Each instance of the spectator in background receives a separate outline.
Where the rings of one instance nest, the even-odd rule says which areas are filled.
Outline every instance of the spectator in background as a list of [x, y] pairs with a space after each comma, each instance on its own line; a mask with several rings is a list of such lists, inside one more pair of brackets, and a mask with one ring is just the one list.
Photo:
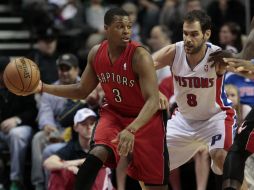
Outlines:
[[212, 1], [207, 7], [207, 11], [208, 15], [212, 18], [213, 26], [213, 34], [211, 37], [211, 41], [216, 44], [218, 44], [218, 38], [219, 30], [224, 23], [231, 21], [237, 23], [241, 28], [241, 32], [245, 32], [245, 10], [244, 6], [241, 1], [235, 0], [215, 0], [217, 1]]
[[232, 107], [236, 110], [237, 114], [237, 119], [238, 125], [239, 127], [242, 123], [244, 119], [247, 115], [251, 109], [252, 108], [248, 105], [242, 105], [240, 102], [240, 98], [237, 86], [235, 86], [231, 84], [227, 84], [226, 86], [225, 84], [225, 89], [227, 97], [232, 101]]
[[242, 36], [241, 29], [239, 25], [233, 22], [227, 22], [221, 26], [219, 34], [219, 44], [222, 49], [229, 50], [233, 52], [233, 53], [237, 53], [241, 51], [242, 49], [243, 44], [242, 41]]
[[138, 12], [138, 8], [135, 4], [130, 2], [127, 2], [122, 5], [122, 9], [126, 11], [129, 14], [130, 18], [131, 22], [132, 20], [132, 30], [131, 39], [139, 42], [141, 41], [140, 34], [140, 26], [138, 22], [137, 23]]
[[[96, 119], [96, 114], [92, 110], [87, 108], [82, 109], [78, 110], [74, 117], [74, 121], [73, 132], [78, 134], [78, 138], [72, 140], [65, 146], [59, 150], [53, 155], [48, 158], [44, 161], [44, 166], [47, 170], [51, 171], [50, 180], [49, 178], [48, 190], [69, 190], [74, 188], [74, 184], [76, 173], [77, 175], [78, 168], [84, 161], [87, 155], [90, 148], [90, 142], [92, 134], [93, 128], [95, 127]], [[92, 190], [101, 190], [106, 188], [109, 190], [113, 189], [109, 178], [110, 170], [107, 168], [103, 167], [99, 173], [96, 180]]]
[[94, 33], [90, 35], [87, 39], [83, 46], [85, 47], [81, 47], [78, 51], [78, 56], [80, 60], [80, 64], [81, 63], [79, 66], [81, 71], [84, 71], [85, 67], [86, 67], [87, 59], [88, 54], [90, 50], [93, 46], [102, 42], [105, 38], [104, 34], [100, 33]]
[[57, 41], [58, 43], [56, 31], [52, 28], [47, 28], [42, 30], [38, 31], [38, 39], [36, 45], [36, 49], [31, 52], [28, 56], [28, 57], [36, 63], [40, 69], [41, 79], [47, 81], [51, 83], [55, 82], [58, 78], [58, 73], [56, 64], [57, 54]]
[[85, 13], [88, 25], [91, 27], [96, 29], [97, 31], [102, 33], [104, 30], [104, 15], [107, 9], [107, 8], [102, 5], [102, 0], [91, 0], [88, 2], [90, 3], [85, 5]]
[[[248, 105], [253, 107], [254, 105], [254, 81], [252, 80], [239, 75], [231, 73], [229, 75], [227, 72], [227, 77], [225, 80], [225, 84], [230, 84], [235, 86], [238, 88], [240, 99], [240, 103], [244, 105]], [[243, 111], [244, 113], [244, 110]]]
[[10, 92], [5, 86], [3, 79], [3, 73], [5, 68], [10, 61], [10, 59], [6, 57], [0, 57], [0, 141], [6, 143], [9, 149], [10, 153], [10, 177], [11, 183], [10, 190], [20, 190], [25, 189], [23, 182], [24, 174], [24, 168], [26, 159], [27, 149], [29, 146], [33, 132], [32, 126], [33, 128], [35, 125], [35, 121], [37, 112], [35, 99], [33, 94], [25, 97], [16, 95]]
[[186, 0], [185, 5], [185, 10], [184, 13], [185, 11], [188, 12], [195, 10], [202, 10], [203, 8], [201, 2], [201, 0]]
[[158, 25], [159, 21], [160, 9], [161, 8], [163, 4], [163, 0], [137, 0], [139, 8], [140, 8], [139, 17], [139, 22], [141, 26], [141, 32], [140, 36], [142, 37], [141, 41], [145, 43], [150, 34], [150, 32], [153, 26]]
[[[166, 26], [161, 25], [157, 25], [153, 27], [150, 33], [150, 37], [147, 41], [148, 46], [150, 47], [152, 52], [154, 52], [166, 46], [167, 45], [171, 44], [170, 32]], [[159, 83], [166, 77], [170, 76], [170, 69], [168, 66], [156, 71], [158, 80], [158, 84]]]
[[[65, 107], [68, 102], [66, 98], [59, 97], [55, 96], [45, 93], [43, 93], [41, 97], [39, 110], [38, 117], [39, 127], [40, 131], [35, 134], [32, 141], [32, 170], [31, 177], [32, 183], [35, 187], [36, 190], [44, 189], [44, 185], [45, 180], [42, 166], [43, 156], [43, 151], [46, 146], [54, 142], [62, 142], [52, 145], [55, 151], [59, 149], [65, 145], [62, 141], [61, 135], [63, 134], [64, 128], [60, 124], [57, 118], [60, 116]], [[69, 54], [62, 54], [57, 60], [57, 65], [59, 80], [56, 81], [55, 84], [72, 84], [77, 82], [80, 80], [78, 74], [79, 74], [78, 63], [76, 56]]]
[[163, 5], [162, 10], [160, 14], [160, 24], [167, 26], [170, 31], [172, 31], [172, 36], [171, 34], [172, 42], [174, 43], [183, 39], [182, 35], [183, 15], [193, 10], [202, 10], [201, 0], [187, 0], [183, 3], [179, 0], [166, 0]]
[[182, 31], [182, 15], [181, 4], [180, 0], [165, 0], [164, 4], [161, 11], [159, 21], [160, 25], [164, 25], [167, 26], [170, 31], [172, 31], [172, 36], [171, 34], [172, 42], [174, 42], [182, 40], [182, 36], [180, 31]]

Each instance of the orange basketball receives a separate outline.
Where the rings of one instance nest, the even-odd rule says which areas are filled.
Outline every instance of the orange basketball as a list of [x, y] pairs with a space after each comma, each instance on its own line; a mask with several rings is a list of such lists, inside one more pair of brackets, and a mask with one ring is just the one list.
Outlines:
[[16, 94], [19, 95], [25, 95], [29, 93], [34, 91], [38, 85], [40, 80], [40, 72], [38, 66], [32, 60], [22, 57], [11, 60], [11, 61], [6, 67], [4, 71], [3, 79], [6, 86], [11, 92]]

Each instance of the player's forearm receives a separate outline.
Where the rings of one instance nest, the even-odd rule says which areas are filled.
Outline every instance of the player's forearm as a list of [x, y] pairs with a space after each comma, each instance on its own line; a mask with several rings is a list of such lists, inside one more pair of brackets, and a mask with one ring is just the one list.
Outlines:
[[88, 90], [84, 88], [81, 88], [80, 83], [76, 83], [78, 84], [62, 85], [53, 85], [43, 84], [42, 88], [42, 92], [44, 92], [57, 96], [59, 96], [72, 99], [85, 99], [88, 95], [90, 93], [86, 91]]

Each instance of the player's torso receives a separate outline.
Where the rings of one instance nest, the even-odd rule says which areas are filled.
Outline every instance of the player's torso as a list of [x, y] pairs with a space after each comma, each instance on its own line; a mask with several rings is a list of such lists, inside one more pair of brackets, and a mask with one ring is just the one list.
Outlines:
[[184, 50], [183, 42], [177, 42], [176, 45], [176, 52], [173, 64], [171, 68], [173, 76], [174, 84], [174, 93], [176, 97], [176, 101], [178, 105], [178, 108], [184, 117], [194, 120], [205, 120], [211, 117], [220, 111], [225, 109], [229, 106], [229, 102], [228, 102], [224, 92], [224, 88], [223, 84], [224, 76], [218, 78], [214, 66], [212, 69], [207, 62], [209, 55], [220, 48], [209, 43], [207, 43], [207, 50], [205, 56], [195, 68], [191, 69], [188, 63], [186, 58], [186, 54]]
[[142, 96], [139, 84], [137, 77], [133, 71], [132, 66], [132, 58], [135, 50], [138, 46], [138, 44], [132, 42], [128, 44], [128, 45], [124, 51], [114, 63], [111, 63], [110, 59], [108, 55], [108, 44], [105, 40], [101, 45], [97, 52], [93, 65], [98, 79], [101, 84], [105, 94], [106, 105], [123, 115], [130, 116], [134, 116], [138, 114], [144, 104], [144, 100]]

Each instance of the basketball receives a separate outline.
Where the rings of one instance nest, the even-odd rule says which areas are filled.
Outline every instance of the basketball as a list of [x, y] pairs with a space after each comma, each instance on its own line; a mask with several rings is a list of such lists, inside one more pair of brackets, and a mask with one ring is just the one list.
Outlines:
[[40, 72], [38, 67], [36, 63], [35, 63], [31, 60], [24, 57], [20, 57], [12, 60], [11, 61], [5, 68], [3, 76], [4, 82], [9, 91], [18, 95], [25, 95], [30, 93], [34, 91], [38, 85], [40, 80]]

